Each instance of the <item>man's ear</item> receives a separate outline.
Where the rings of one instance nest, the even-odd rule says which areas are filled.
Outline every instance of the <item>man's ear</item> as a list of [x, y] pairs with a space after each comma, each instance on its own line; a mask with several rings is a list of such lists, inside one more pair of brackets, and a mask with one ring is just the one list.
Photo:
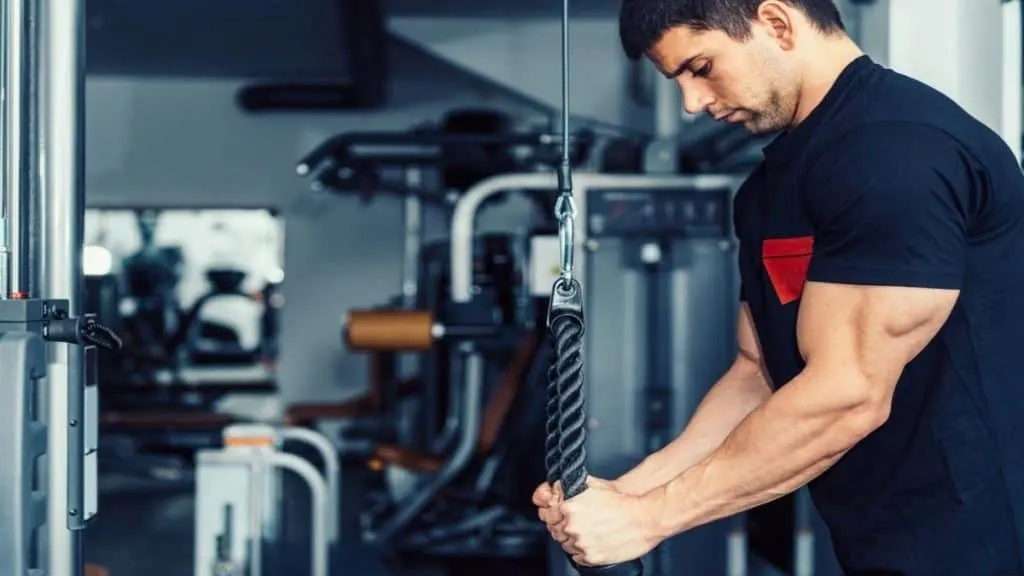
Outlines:
[[759, 5], [755, 18], [754, 25], [758, 26], [784, 50], [789, 50], [793, 48], [795, 37], [794, 25], [795, 21], [792, 7], [778, 0], [766, 0]]

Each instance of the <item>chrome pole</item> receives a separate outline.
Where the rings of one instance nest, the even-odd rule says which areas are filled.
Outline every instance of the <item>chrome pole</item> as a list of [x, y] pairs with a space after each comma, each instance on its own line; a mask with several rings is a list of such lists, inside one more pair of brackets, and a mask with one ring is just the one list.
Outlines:
[[[7, 222], [9, 218], [9, 188], [4, 177], [6, 162], [4, 155], [0, 153], [0, 300], [8, 298], [10, 290], [10, 248], [8, 239], [9, 229]], [[9, 76], [10, 65], [8, 56], [9, 52], [5, 45], [3, 51], [0, 55], [0, 151], [7, 150], [8, 102], [7, 93], [10, 85]], [[0, 41], [6, 42], [6, 39], [11, 37], [10, 29], [10, 2], [0, 2]]]
[[2, 49], [4, 54], [2, 70], [3, 104], [0, 114], [2, 121], [2, 144], [0, 161], [3, 198], [0, 202], [0, 293], [0, 298], [28, 296], [28, 212], [30, 160], [26, 150], [29, 145], [31, 94], [31, 75], [29, 55], [33, 39], [29, 23], [31, 0], [8, 0], [3, 3], [3, 26]]
[[[40, 296], [69, 300], [69, 314], [76, 316], [79, 312], [81, 289], [81, 260], [84, 220], [84, 86], [85, 82], [83, 0], [37, 0], [39, 9], [39, 76], [40, 80], [39, 151], [41, 185], [38, 214], [42, 219], [40, 258]], [[69, 392], [83, 388], [82, 347], [54, 343], [51, 351], [47, 382], [49, 448], [47, 458], [49, 488], [48, 501], [48, 574], [82, 576], [83, 562], [80, 533], [68, 527], [86, 520], [92, 511], [73, 509], [69, 506], [69, 487], [78, 487], [84, 480], [81, 474], [81, 454], [69, 454], [69, 427], [83, 424], [69, 421]]]

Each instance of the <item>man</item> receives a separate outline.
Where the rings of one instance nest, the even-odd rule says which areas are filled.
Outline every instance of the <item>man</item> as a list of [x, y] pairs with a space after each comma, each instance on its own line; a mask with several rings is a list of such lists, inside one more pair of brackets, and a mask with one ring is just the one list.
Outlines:
[[738, 356], [675, 441], [614, 482], [590, 478], [588, 491], [568, 501], [544, 485], [533, 498], [552, 535], [580, 565], [603, 565], [640, 557], [671, 536], [772, 501], [807, 484], [827, 525], [844, 572], [851, 575], [958, 576], [1024, 574], [1024, 323], [1024, 177], [1015, 158], [998, 136], [935, 90], [871, 62], [847, 35], [832, 0], [624, 0], [620, 18], [622, 42], [630, 57], [648, 56], [667, 77], [679, 82], [688, 111], [743, 125], [752, 133], [781, 132], [736, 196], [735, 211], [742, 284]]

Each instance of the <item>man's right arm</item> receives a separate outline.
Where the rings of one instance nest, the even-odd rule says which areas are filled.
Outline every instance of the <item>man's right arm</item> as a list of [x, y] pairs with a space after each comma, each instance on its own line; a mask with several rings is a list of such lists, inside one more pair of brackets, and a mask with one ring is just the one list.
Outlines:
[[668, 445], [645, 459], [642, 463], [614, 482], [618, 489], [631, 494], [641, 495], [669, 481], [713, 452], [745, 417], [770, 397], [772, 392], [762, 365], [760, 350], [748, 306], [742, 303], [738, 323], [738, 354], [733, 364], [707, 393], [682, 433]]

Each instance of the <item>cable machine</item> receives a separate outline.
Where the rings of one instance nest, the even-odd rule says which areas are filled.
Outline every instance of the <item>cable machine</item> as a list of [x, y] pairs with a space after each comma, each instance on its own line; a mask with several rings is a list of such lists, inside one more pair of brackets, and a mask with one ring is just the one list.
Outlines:
[[0, 564], [8, 574], [81, 576], [84, 566], [80, 533], [97, 514], [97, 435], [98, 393], [95, 368], [99, 348], [120, 349], [120, 339], [91, 316], [77, 316], [82, 282], [81, 263], [84, 198], [83, 102], [84, 97], [82, 0], [9, 0], [0, 4], [2, 51], [0, 82], [5, 96], [0, 109], [0, 364], [0, 411], [0, 444], [9, 464], [0, 470]]

